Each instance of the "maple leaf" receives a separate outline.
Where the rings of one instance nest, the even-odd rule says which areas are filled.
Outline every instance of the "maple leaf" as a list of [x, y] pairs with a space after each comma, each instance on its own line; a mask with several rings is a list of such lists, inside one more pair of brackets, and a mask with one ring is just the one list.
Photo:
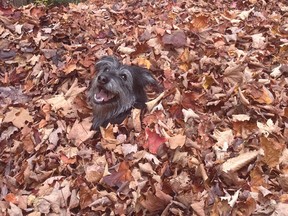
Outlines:
[[163, 210], [172, 199], [172, 197], [162, 191], [157, 187], [156, 188], [156, 193], [152, 193], [150, 190], [146, 195], [146, 199], [145, 200], [141, 200], [140, 203], [143, 206], [151, 212], [154, 212], [159, 210]]
[[107, 171], [106, 170], [108, 169], [107, 164], [105, 157], [100, 157], [95, 160], [95, 164], [92, 164], [85, 166], [85, 177], [88, 182], [95, 183], [100, 181], [100, 179], [102, 179], [104, 175], [107, 175]]
[[268, 119], [266, 123], [267, 124], [260, 123], [262, 122], [257, 122], [257, 126], [259, 129], [259, 131], [262, 135], [263, 133], [266, 138], [267, 136], [268, 138], [269, 134], [276, 133], [274, 134], [279, 134], [281, 133], [281, 129], [278, 125], [277, 126], [278, 122], [275, 122], [275, 125], [271, 119]]
[[146, 143], [142, 146], [145, 148], [148, 148], [151, 153], [153, 154], [157, 154], [157, 151], [160, 146], [166, 142], [166, 138], [165, 138], [161, 136], [155, 132], [152, 131], [148, 128], [145, 129], [147, 139]]
[[63, 93], [56, 95], [53, 97], [45, 101], [41, 99], [39, 101], [40, 103], [45, 104], [46, 102], [50, 104], [51, 104], [53, 110], [57, 111], [61, 109], [61, 113], [66, 116], [72, 115], [72, 116], [76, 114], [75, 106], [73, 103], [73, 102], [77, 95], [84, 91], [87, 88], [85, 87], [78, 87], [78, 81], [79, 80], [75, 79], [69, 90], [64, 94]]
[[182, 110], [184, 117], [184, 122], [187, 122], [189, 118], [192, 118], [199, 119], [199, 115], [195, 113], [192, 109], [189, 108], [188, 110], [184, 109], [182, 109]]
[[172, 149], [176, 149], [178, 147], [183, 147], [185, 143], [186, 139], [186, 136], [184, 135], [178, 134], [174, 136], [169, 138], [168, 140], [169, 144], [169, 147]]
[[95, 134], [95, 131], [90, 131], [90, 129], [92, 125], [91, 121], [91, 117], [89, 117], [84, 119], [83, 120], [83, 121], [76, 120], [72, 127], [67, 136], [68, 139], [74, 140], [76, 146], [78, 146], [85, 141], [90, 138]]
[[13, 107], [9, 109], [9, 110], [6, 114], [3, 120], [3, 122], [12, 122], [16, 127], [21, 128], [25, 126], [27, 122], [32, 122], [33, 120], [32, 116], [29, 113], [29, 111], [23, 108], [15, 108]]
[[119, 187], [124, 183], [127, 181], [131, 181], [133, 178], [131, 174], [131, 171], [129, 167], [128, 163], [124, 162], [121, 162], [117, 171], [115, 171], [111, 172], [111, 175], [104, 176], [103, 181], [105, 183], [112, 187], [114, 186], [118, 186]]

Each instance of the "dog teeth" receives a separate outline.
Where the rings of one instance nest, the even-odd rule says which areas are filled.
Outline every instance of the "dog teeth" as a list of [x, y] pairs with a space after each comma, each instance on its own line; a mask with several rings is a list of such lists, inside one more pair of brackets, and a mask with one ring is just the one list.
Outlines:
[[99, 103], [108, 101], [114, 97], [114, 95], [110, 92], [109, 91], [104, 89], [100, 89], [97, 93], [94, 94], [94, 100]]
[[96, 93], [94, 96], [95, 101], [98, 102], [103, 102], [104, 100], [104, 98], [103, 97], [99, 97]]

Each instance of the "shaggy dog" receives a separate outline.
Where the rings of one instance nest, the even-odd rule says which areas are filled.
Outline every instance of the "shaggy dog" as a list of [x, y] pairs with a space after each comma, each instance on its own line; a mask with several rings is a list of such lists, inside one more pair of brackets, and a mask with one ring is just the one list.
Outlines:
[[92, 129], [97, 129], [100, 125], [105, 127], [108, 123], [117, 124], [122, 122], [130, 112], [133, 107], [140, 109], [142, 109], [146, 107], [147, 98], [145, 88], [148, 85], [153, 85], [159, 89], [158, 83], [148, 70], [137, 66], [122, 65], [114, 56], [105, 56], [96, 63], [96, 69], [98, 72], [92, 82], [91, 87], [88, 93], [88, 97], [93, 109], [93, 122]]

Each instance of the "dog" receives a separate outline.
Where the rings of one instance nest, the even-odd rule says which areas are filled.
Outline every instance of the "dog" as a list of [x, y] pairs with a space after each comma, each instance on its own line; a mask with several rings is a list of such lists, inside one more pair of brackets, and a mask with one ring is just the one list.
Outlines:
[[144, 109], [146, 107], [147, 97], [145, 89], [146, 86], [151, 85], [158, 91], [161, 89], [157, 81], [147, 69], [137, 66], [131, 66], [122, 64], [113, 56], [104, 56], [95, 64], [96, 70], [98, 72], [93, 80], [92, 79], [91, 87], [88, 93], [88, 99], [93, 109], [93, 120], [91, 129], [96, 130], [101, 126], [106, 127], [108, 123], [119, 124], [130, 114], [132, 108]]

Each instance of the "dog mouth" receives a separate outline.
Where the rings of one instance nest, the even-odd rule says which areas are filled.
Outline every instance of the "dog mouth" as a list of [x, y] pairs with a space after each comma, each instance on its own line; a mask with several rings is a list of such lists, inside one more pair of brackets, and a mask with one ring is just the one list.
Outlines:
[[96, 87], [96, 90], [94, 94], [94, 99], [95, 103], [100, 104], [108, 103], [112, 101], [114, 98], [115, 100], [116, 95], [117, 94], [113, 93], [102, 87], [98, 87], [97, 89]]

